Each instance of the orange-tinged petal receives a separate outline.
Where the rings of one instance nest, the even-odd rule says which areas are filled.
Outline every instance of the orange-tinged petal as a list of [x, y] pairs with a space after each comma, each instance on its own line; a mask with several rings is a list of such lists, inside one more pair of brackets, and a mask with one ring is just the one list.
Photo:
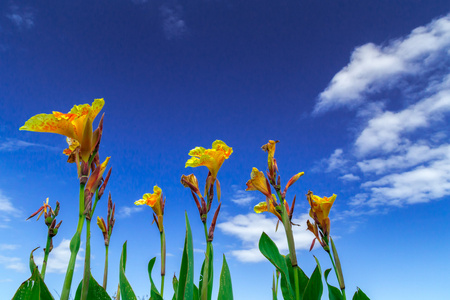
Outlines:
[[268, 187], [266, 178], [263, 173], [256, 168], [254, 167], [252, 170], [251, 175], [251, 179], [246, 183], [247, 187], [246, 191], [250, 191], [257, 190], [263, 193], [267, 197], [271, 197], [271, 194], [270, 187]]
[[330, 227], [330, 221], [328, 217], [329, 213], [334, 202], [337, 196], [334, 194], [330, 197], [324, 197], [322, 198], [318, 196], [312, 194], [312, 192], [308, 192], [308, 197], [310, 204], [311, 208], [309, 214], [317, 222], [318, 222], [322, 229], [327, 233], [329, 233]]
[[60, 134], [77, 140], [77, 135], [75, 134], [74, 127], [71, 122], [68, 118], [56, 118], [54, 114], [39, 114], [34, 116], [27, 120], [23, 126], [18, 129], [20, 130], [24, 130], [38, 132], [44, 132], [55, 133]]
[[233, 152], [232, 148], [227, 146], [223, 141], [217, 140], [212, 144], [212, 149], [206, 149], [202, 147], [197, 147], [191, 150], [188, 155], [193, 156], [186, 162], [185, 167], [191, 167], [206, 166], [209, 170], [214, 180], [217, 178], [217, 174], [225, 159], [228, 159], [232, 152]]
[[156, 214], [158, 216], [162, 216], [162, 203], [161, 205], [162, 199], [161, 200], [162, 194], [162, 190], [156, 184], [154, 187], [154, 192], [153, 194], [147, 193], [143, 195], [143, 199], [141, 199], [137, 201], [135, 201], [134, 205], [141, 205], [145, 204], [151, 207]]

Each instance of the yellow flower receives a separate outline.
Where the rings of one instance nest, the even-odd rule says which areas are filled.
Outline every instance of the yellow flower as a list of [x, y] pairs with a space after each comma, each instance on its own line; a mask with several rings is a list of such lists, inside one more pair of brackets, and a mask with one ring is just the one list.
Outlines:
[[322, 229], [325, 235], [328, 235], [330, 231], [330, 221], [328, 217], [329, 213], [334, 202], [337, 196], [334, 194], [330, 197], [324, 197], [322, 198], [313, 194], [310, 190], [307, 195], [307, 198], [311, 207], [309, 214]]
[[165, 202], [162, 197], [162, 190], [156, 184], [153, 189], [154, 193], [153, 194], [147, 193], [143, 195], [143, 199], [141, 199], [137, 201], [135, 201], [134, 205], [143, 205], [145, 204], [153, 208], [154, 213], [153, 216], [154, 217], [154, 221], [156, 221], [158, 228], [160, 232], [163, 232], [163, 222], [164, 206]]
[[257, 190], [261, 192], [265, 195], [270, 198], [272, 194], [271, 193], [270, 185], [269, 185], [267, 180], [263, 173], [256, 168], [253, 168], [251, 174], [251, 179], [246, 183], [247, 187], [246, 191], [252, 191]]
[[194, 174], [190, 174], [188, 175], [182, 175], [181, 180], [181, 182], [184, 187], [188, 187], [195, 193], [200, 197], [202, 197], [202, 196], [199, 189], [198, 181]]
[[134, 205], [143, 205], [145, 204], [151, 207], [156, 214], [158, 216], [162, 216], [163, 214], [161, 199], [162, 199], [162, 190], [156, 184], [153, 189], [154, 193], [153, 194], [147, 193], [143, 195], [143, 199], [141, 199], [137, 201], [135, 201]]
[[[274, 201], [268, 198], [267, 201], [261, 202], [254, 207], [254, 210], [256, 213], [269, 212], [273, 213], [281, 222], [282, 220], [280, 213], [275, 209], [274, 203], [273, 205]], [[272, 199], [275, 199], [275, 195], [272, 195]], [[268, 208], [268, 204], [269, 202], [269, 206]]]
[[197, 147], [191, 150], [188, 155], [193, 156], [186, 162], [185, 167], [192, 167], [205, 166], [210, 170], [213, 181], [213, 183], [216, 178], [219, 170], [225, 159], [229, 158], [233, 151], [231, 147], [228, 147], [223, 141], [217, 140], [212, 143], [212, 149], [206, 149], [202, 147]]
[[278, 141], [269, 140], [268, 144], [263, 145], [261, 148], [266, 152], [268, 152], [268, 167], [271, 173], [272, 174], [273, 174], [274, 156], [276, 146], [275, 145], [280, 141], [276, 140]]
[[80, 154], [83, 161], [88, 161], [90, 155], [94, 149], [98, 141], [100, 135], [99, 130], [93, 132], [92, 127], [92, 123], [104, 105], [104, 99], [95, 99], [91, 106], [90, 104], [76, 105], [66, 114], [54, 111], [52, 114], [39, 114], [32, 117], [19, 129], [24, 130], [38, 132], [45, 132], [61, 134], [71, 139], [73, 139], [68, 141], [70, 147], [63, 152], [69, 155], [74, 150], [77, 145], [73, 140], [74, 140], [78, 142], [80, 146]]

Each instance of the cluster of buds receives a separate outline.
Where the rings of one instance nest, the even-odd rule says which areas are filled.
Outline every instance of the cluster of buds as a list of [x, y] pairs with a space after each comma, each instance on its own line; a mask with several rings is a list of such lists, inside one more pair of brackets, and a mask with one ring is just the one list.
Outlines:
[[[277, 217], [282, 222], [282, 203], [285, 207], [290, 222], [292, 220], [296, 197], [294, 197], [290, 208], [285, 198], [287, 191], [305, 172], [298, 173], [290, 178], [282, 193], [281, 190], [281, 177], [278, 173], [278, 168], [276, 160], [274, 157], [276, 145], [279, 141], [268, 140], [270, 141], [261, 147], [266, 152], [268, 152], [268, 164], [267, 179], [264, 174], [256, 168], [252, 168], [251, 179], [246, 182], [247, 187], [246, 191], [259, 191], [266, 196], [266, 201], [258, 204], [254, 207], [255, 213], [270, 212], [277, 216]], [[280, 200], [280, 203], [277, 202], [277, 198], [272, 192], [271, 186], [273, 187]]]
[[[205, 195], [207, 198], [206, 202], [204, 198], [200, 191], [198, 185], [198, 181], [194, 174], [188, 175], [182, 175], [181, 180], [181, 184], [185, 187], [189, 187], [199, 212], [202, 222], [206, 224], [207, 216], [211, 208], [213, 193], [213, 185], [209, 184], [208, 180], [210, 177], [209, 175], [206, 181], [206, 187], [209, 187], [209, 191], [205, 190]], [[221, 201], [216, 210], [208, 232], [208, 241], [212, 241], [214, 236], [214, 232], [218, 216], [221, 206]]]
[[111, 194], [109, 194], [108, 203], [108, 208], [107, 219], [106, 223], [105, 220], [101, 217], [97, 217], [97, 224], [102, 232], [104, 239], [105, 246], [109, 246], [110, 239], [115, 222], [115, 204], [112, 203]]
[[84, 205], [85, 209], [84, 213], [87, 219], [91, 220], [92, 198], [97, 190], [97, 202], [102, 196], [106, 188], [112, 169], [110, 168], [105, 178], [102, 177], [105, 171], [110, 158], [111, 157], [107, 157], [101, 165], [99, 160], [98, 155], [96, 155], [91, 167], [92, 171], [90, 176], [85, 186], [84, 195]]
[[308, 219], [307, 224], [308, 230], [312, 232], [315, 237], [312, 242], [310, 249], [310, 252], [313, 248], [316, 240], [318, 241], [325, 251], [329, 252], [330, 250], [329, 244], [330, 226], [330, 220], [328, 216], [331, 208], [337, 196], [334, 194], [330, 197], [324, 197], [322, 198], [313, 194], [314, 192], [308, 191], [307, 195], [307, 199], [311, 207], [309, 213], [310, 217], [315, 221], [313, 225]]
[[[59, 227], [61, 226], [62, 220], [57, 224], [56, 223], [56, 216], [58, 215], [60, 208], [60, 204], [57, 200], [55, 209], [54, 211], [48, 203], [49, 199], [48, 197], [46, 200], [40, 208], [29, 217], [28, 216], [27, 220], [39, 214], [36, 220], [40, 220], [39, 219], [43, 214], [45, 223], [48, 228], [48, 236], [52, 239], [58, 232]], [[50, 240], [50, 245], [49, 252], [52, 250], [53, 246], [52, 240]]]

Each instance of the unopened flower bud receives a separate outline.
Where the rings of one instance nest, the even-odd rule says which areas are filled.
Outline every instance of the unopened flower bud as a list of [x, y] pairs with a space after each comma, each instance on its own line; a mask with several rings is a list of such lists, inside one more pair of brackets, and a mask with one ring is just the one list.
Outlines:
[[47, 217], [45, 219], [45, 224], [48, 226], [50, 226], [54, 220], [51, 216]]

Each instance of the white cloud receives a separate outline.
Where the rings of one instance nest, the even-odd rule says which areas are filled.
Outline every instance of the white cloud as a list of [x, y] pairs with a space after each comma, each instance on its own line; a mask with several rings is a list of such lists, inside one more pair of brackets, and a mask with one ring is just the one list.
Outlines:
[[238, 186], [234, 185], [233, 184], [232, 188], [234, 192], [234, 196], [232, 197], [231, 201], [239, 205], [244, 206], [248, 206], [252, 201], [256, 199], [256, 197], [252, 195], [252, 193], [248, 191], [242, 190], [238, 190]]
[[355, 144], [358, 154], [362, 155], [366, 155], [376, 151], [387, 152], [396, 151], [409, 143], [407, 135], [421, 128], [428, 127], [441, 120], [444, 113], [450, 112], [450, 75], [447, 75], [440, 84], [436, 84], [432, 83], [427, 92], [432, 94], [419, 102], [404, 109], [398, 112], [387, 111], [369, 121], [368, 126], [364, 129], [356, 140]]
[[[71, 253], [70, 252], [70, 240], [63, 239], [58, 246], [54, 247], [50, 253], [48, 259], [46, 273], [55, 273], [64, 274], [67, 270], [68, 265]], [[43, 256], [43, 249], [39, 249], [34, 252], [35, 253], [34, 258], [36, 264], [41, 271], [42, 266]], [[84, 258], [80, 255], [85, 251], [81, 246], [76, 258], [77, 263], [75, 264], [75, 268], [79, 267]], [[41, 250], [39, 254], [39, 250]]]
[[340, 177], [339, 178], [344, 181], [356, 181], [360, 180], [360, 177], [356, 175], [349, 173], [350, 174], [346, 174]]
[[187, 32], [187, 27], [185, 21], [182, 19], [183, 15], [183, 8], [179, 5], [170, 6], [165, 4], [160, 7], [160, 12], [162, 19], [162, 26], [165, 37], [169, 40], [179, 39], [184, 36]]
[[117, 214], [117, 217], [122, 218], [130, 217], [133, 214], [141, 211], [143, 208], [139, 206], [137, 206], [129, 207], [125, 206], [120, 208]]
[[[349, 209], [341, 214], [354, 216], [385, 212], [391, 206], [401, 206], [410, 204], [427, 202], [450, 195], [450, 145], [448, 141], [450, 106], [450, 14], [426, 25], [415, 29], [406, 37], [392, 41], [383, 46], [368, 44], [360, 47], [355, 50], [348, 65], [335, 75], [330, 84], [320, 96], [314, 112], [323, 112], [340, 106], [357, 107], [356, 116], [360, 126], [349, 149], [338, 149], [328, 158], [321, 161], [333, 166], [344, 160], [346, 168], [352, 172], [339, 178], [348, 181], [362, 178], [359, 192], [349, 201]], [[394, 87], [396, 93], [391, 93]]]
[[13, 257], [0, 255], [0, 265], [7, 269], [16, 271], [17, 272], [25, 272], [26, 269], [26, 265], [23, 263], [21, 259], [17, 257]]
[[29, 29], [33, 27], [34, 25], [34, 21], [35, 17], [33, 11], [29, 8], [20, 8], [20, 7], [16, 5], [12, 5], [11, 7], [10, 5], [10, 11], [6, 16], [12, 23], [20, 29]]
[[349, 64], [335, 75], [328, 86], [320, 95], [314, 109], [314, 113], [320, 113], [335, 108], [345, 106], [352, 108], [358, 106], [365, 100], [365, 96], [391, 86], [403, 76], [421, 74], [432, 68], [439, 67], [443, 62], [439, 59], [448, 57], [450, 44], [450, 14], [449, 14], [426, 25], [415, 29], [406, 37], [391, 41], [385, 46], [378, 46], [370, 43], [356, 48], [351, 56]]
[[329, 158], [322, 159], [317, 165], [312, 168], [316, 172], [323, 172], [323, 171], [327, 172], [331, 172], [342, 168], [346, 165], [348, 161], [345, 159], [343, 150], [341, 149], [336, 149], [330, 156]]
[[[278, 231], [275, 233], [277, 218], [272, 215], [268, 216], [261, 214], [250, 213], [246, 215], [238, 215], [229, 219], [228, 221], [218, 224], [217, 227], [226, 234], [231, 235], [238, 239], [241, 243], [241, 249], [232, 250], [230, 253], [239, 260], [243, 262], [257, 262], [265, 260], [264, 256], [259, 252], [258, 243], [262, 233], [265, 232], [275, 242], [282, 253], [286, 253], [288, 249], [285, 233], [282, 224], [279, 224]], [[296, 249], [309, 249], [314, 236], [307, 231], [305, 225], [308, 218], [308, 214], [303, 214], [300, 218], [292, 219], [293, 222], [302, 226], [293, 226], [294, 239], [296, 244]]]

